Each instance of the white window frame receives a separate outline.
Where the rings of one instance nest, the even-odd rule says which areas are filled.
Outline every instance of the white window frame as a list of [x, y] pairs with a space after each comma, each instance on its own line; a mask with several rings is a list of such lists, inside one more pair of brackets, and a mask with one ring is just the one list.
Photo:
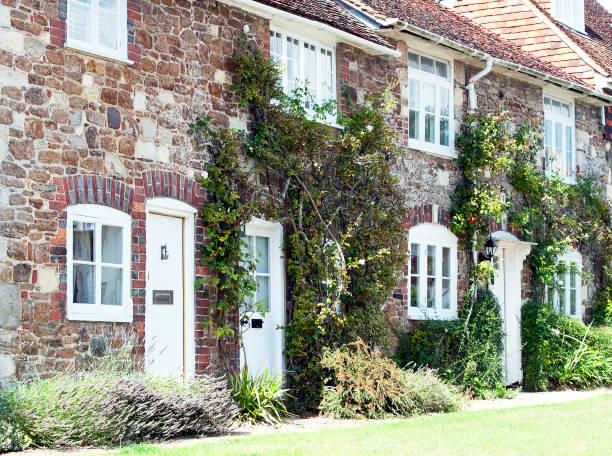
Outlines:
[[[576, 182], [576, 175], [577, 165], [575, 115], [575, 110], [574, 101], [545, 93], [543, 97], [544, 125], [544, 149], [546, 157], [546, 169], [549, 176], [557, 172], [567, 183], [572, 184]], [[562, 138], [561, 161], [558, 160], [558, 150], [556, 144], [556, 126], [560, 124], [562, 127]], [[568, 106], [569, 112], [569, 116], [559, 113], [553, 112], [552, 107], [555, 102], [560, 104], [560, 109], [563, 110], [563, 106]], [[570, 152], [572, 157], [573, 162], [568, 174], [567, 165], [567, 153]], [[568, 148], [567, 128], [571, 128], [571, 146]], [[550, 143], [546, 134], [547, 126], [550, 126]], [[546, 99], [550, 100], [550, 109], [547, 108]]]
[[584, 0], [551, 0], [551, 15], [565, 25], [584, 34], [585, 30], [585, 24], [584, 15], [585, 9]]
[[[130, 215], [113, 208], [98, 205], [82, 204], [67, 207], [66, 245], [67, 251], [67, 320], [110, 322], [133, 322], [133, 302], [131, 298], [131, 219]], [[73, 303], [73, 225], [75, 221], [95, 224], [94, 238], [95, 250], [94, 261], [90, 263], [96, 267], [95, 286], [96, 303], [90, 304], [83, 304]], [[123, 275], [122, 306], [101, 305], [101, 268], [103, 264], [101, 260], [101, 241], [100, 234], [102, 225], [122, 227], [122, 260]]]
[[[420, 83], [418, 108], [419, 116], [419, 139], [409, 137], [408, 142], [409, 148], [420, 150], [429, 153], [445, 157], [456, 158], [457, 156], [454, 145], [454, 60], [448, 57], [441, 57], [427, 54], [413, 49], [409, 49], [407, 54], [416, 54], [420, 57], [424, 57], [434, 60], [434, 67], [436, 62], [443, 63], [447, 65], [448, 74], [446, 78], [412, 67], [408, 62], [408, 116], [407, 121], [409, 133], [410, 129], [410, 112], [411, 108], [410, 91], [410, 80], [416, 80]], [[423, 94], [424, 90], [424, 83], [431, 83], [435, 85], [436, 112], [435, 113], [435, 143], [425, 141], [425, 119], [424, 98]], [[449, 142], [448, 146], [440, 144], [440, 117], [447, 117], [449, 122]], [[449, 94], [449, 116], [441, 116], [440, 111], [440, 88], [447, 89]]]
[[91, 32], [91, 41], [88, 42], [74, 38], [70, 34], [71, 9], [74, 2], [79, 0], [67, 0], [66, 40], [65, 47], [96, 55], [130, 64], [134, 63], [127, 58], [127, 42], [128, 38], [127, 23], [127, 0], [117, 0], [117, 43], [118, 45], [116, 50], [105, 47], [98, 43], [99, 19], [98, 21], [99, 0], [91, 0], [90, 9], [90, 18], [92, 27]]
[[[314, 101], [315, 104], [321, 105], [328, 101], [337, 102], [337, 81], [336, 54], [335, 43], [325, 42], [315, 38], [311, 38], [308, 34], [304, 34], [302, 30], [297, 33], [281, 26], [271, 24], [269, 34], [277, 33], [281, 35], [282, 49], [280, 60], [280, 64], [282, 71], [282, 87], [285, 94], [289, 95], [292, 89], [290, 88], [287, 73], [287, 37], [295, 39], [299, 42], [298, 46], [299, 54], [298, 60], [299, 64], [299, 76], [300, 80], [296, 87], [303, 87], [306, 76], [306, 60], [302, 58], [304, 42], [316, 46], [316, 57], [320, 55], [321, 50], [331, 53], [331, 73], [333, 74], [331, 91], [332, 92], [330, 100], [324, 100], [318, 95], [322, 92], [319, 84], [322, 80], [321, 73], [322, 67], [317, 64], [317, 85], [316, 89], [317, 97]], [[335, 125], [336, 121], [336, 114], [328, 114], [325, 119], [325, 123]], [[307, 113], [310, 118], [316, 114], [314, 110], [305, 107]], [[273, 60], [272, 49], [272, 42], [270, 42], [270, 56]]]
[[[583, 316], [582, 293], [582, 258], [581, 253], [571, 250], [558, 258], [558, 262], [565, 263], [568, 267], [564, 275], [564, 280], [558, 279], [558, 283], [562, 287], [565, 298], [564, 309], [560, 308], [560, 298], [559, 289], [555, 289], [552, 297], [555, 310], [560, 313], [578, 319], [582, 321]], [[571, 314], [571, 293], [572, 289], [576, 292], [575, 313]], [[575, 277], [575, 286], [571, 287], [571, 277], [572, 273]], [[571, 267], [575, 264], [575, 268]]]
[[[413, 244], [418, 244], [420, 248], [419, 257], [419, 270], [418, 307], [412, 307], [412, 282], [413, 272], [411, 268], [412, 258], [408, 257], [408, 281], [407, 318], [413, 320], [431, 319], [442, 320], [451, 320], [457, 318], [457, 290], [458, 272], [457, 237], [449, 230], [439, 224], [424, 223], [411, 228], [408, 235], [409, 247], [409, 255]], [[435, 307], [427, 308], [427, 246], [434, 246], [436, 254], [435, 273], [436, 284], [435, 291]], [[450, 306], [447, 310], [442, 308], [442, 248], [450, 248]]]

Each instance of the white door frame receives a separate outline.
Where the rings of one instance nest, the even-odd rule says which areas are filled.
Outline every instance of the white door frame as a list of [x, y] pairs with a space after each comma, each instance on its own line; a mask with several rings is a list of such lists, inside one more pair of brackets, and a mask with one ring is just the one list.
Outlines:
[[[503, 268], [504, 276], [504, 284], [497, 284], [501, 286], [504, 294], [503, 300], [502, 315], [504, 327], [504, 351], [503, 368], [504, 384], [511, 384], [517, 381], [522, 382], [522, 364], [517, 375], [512, 378], [508, 378], [508, 374], [506, 350], [506, 338], [508, 322], [510, 318], [514, 318], [517, 316], [509, 314], [509, 309], [513, 309], [518, 305], [519, 333], [515, 336], [519, 338], [518, 345], [521, 348], [520, 331], [520, 310], [522, 306], [522, 273], [524, 261], [531, 250], [533, 243], [520, 241], [517, 237], [506, 231], [497, 231], [491, 235], [498, 245], [498, 252], [503, 252], [501, 268]], [[497, 300], [501, 301], [500, 296]]]
[[[146, 222], [148, 231], [149, 214], [153, 213], [159, 215], [181, 218], [183, 222], [183, 294], [184, 298], [183, 309], [184, 329], [183, 354], [184, 377], [192, 377], [195, 373], [195, 292], [194, 288], [195, 274], [195, 215], [198, 211], [182, 201], [165, 197], [155, 197], [146, 200]], [[150, 262], [146, 261], [146, 294], [145, 309], [152, 305], [152, 284], [148, 281]], [[145, 342], [147, 338], [147, 329], [145, 325]], [[146, 344], [145, 344], [145, 359], [147, 355]], [[147, 252], [147, 257], [152, 252]]]
[[[248, 236], [261, 236], [270, 238], [269, 255], [270, 261], [273, 261], [272, 252], [281, 252], [278, 265], [280, 285], [279, 284], [280, 294], [279, 299], [281, 307], [276, 319], [273, 323], [275, 327], [280, 327], [281, 329], [275, 331], [274, 344], [278, 348], [275, 353], [278, 365], [280, 367], [283, 379], [285, 378], [284, 339], [284, 331], [286, 307], [285, 292], [285, 266], [283, 250], [283, 229], [282, 224], [253, 217], [249, 223], [245, 226], [245, 234]], [[240, 364], [242, 367], [243, 357], [243, 348], [241, 345], [240, 350]]]

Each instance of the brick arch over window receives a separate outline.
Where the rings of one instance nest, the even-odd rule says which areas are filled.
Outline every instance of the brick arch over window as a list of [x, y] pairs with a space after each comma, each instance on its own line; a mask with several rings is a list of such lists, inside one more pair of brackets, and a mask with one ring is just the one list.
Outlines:
[[[67, 218], [67, 207], [79, 204], [98, 204], [120, 210], [132, 216], [132, 296], [134, 300], [134, 321], [144, 321], [144, 315], [135, 309], [140, 305], [144, 306], [145, 292], [146, 232], [145, 200], [151, 197], [167, 197], [177, 199], [199, 209], [204, 200], [204, 189], [194, 180], [176, 172], [146, 171], [130, 185], [123, 180], [95, 175], [76, 175], [53, 179], [56, 190], [55, 201], [50, 201], [50, 208], [58, 211], [59, 229], [55, 237], [51, 239], [50, 259], [53, 264], [65, 266], [67, 258], [66, 242]], [[60, 284], [58, 292], [53, 294], [53, 319], [64, 319], [66, 315], [66, 271], [60, 267], [58, 271], [60, 276]], [[196, 224], [196, 236], [201, 236], [203, 232], [200, 220]], [[197, 274], [204, 274], [199, 269]]]
[[[139, 341], [134, 351], [141, 357], [144, 353], [144, 331], [146, 287], [146, 222], [145, 203], [148, 198], [161, 197], [174, 198], [199, 209], [204, 201], [204, 189], [196, 180], [176, 172], [154, 171], [144, 171], [141, 176], [128, 183], [120, 179], [103, 177], [94, 175], [79, 175], [57, 178], [53, 182], [56, 188], [55, 200], [50, 202], [50, 208], [58, 211], [59, 229], [51, 240], [51, 263], [56, 265], [60, 279], [58, 292], [51, 294], [51, 320], [62, 320], [66, 318], [67, 281], [65, 268], [67, 257], [66, 240], [67, 220], [67, 206], [79, 204], [98, 204], [118, 209], [131, 215], [132, 221], [131, 270], [132, 274], [131, 293], [133, 301], [133, 323], [129, 325]], [[203, 329], [203, 323], [209, 313], [209, 299], [203, 291], [198, 291], [195, 296], [196, 314], [196, 372], [203, 372], [210, 368], [213, 353], [216, 341], [207, 335]], [[196, 277], [204, 278], [209, 275], [208, 270], [200, 263], [201, 255], [198, 242], [195, 243]], [[197, 241], [203, 239], [204, 231], [201, 219], [196, 217], [195, 237]]]
[[407, 218], [406, 223], [404, 227], [406, 231], [415, 226], [424, 223], [437, 223], [449, 229], [451, 220], [450, 212], [446, 209], [433, 204], [423, 204], [423, 205], [410, 208]]

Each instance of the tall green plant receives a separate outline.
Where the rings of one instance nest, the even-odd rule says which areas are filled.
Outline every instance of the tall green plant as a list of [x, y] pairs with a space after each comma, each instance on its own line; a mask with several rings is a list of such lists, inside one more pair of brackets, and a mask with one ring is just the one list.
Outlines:
[[237, 375], [230, 377], [232, 386], [231, 394], [234, 401], [238, 407], [240, 419], [252, 422], [263, 421], [269, 424], [278, 424], [289, 414], [283, 400], [287, 395], [288, 390], [282, 388], [283, 381], [280, 374], [275, 375], [266, 367], [262, 373], [258, 375], [254, 375], [250, 373], [247, 366], [244, 366]]
[[[388, 340], [388, 328], [381, 307], [397, 281], [405, 259], [406, 243], [401, 227], [407, 212], [403, 193], [391, 168], [401, 152], [385, 119], [391, 107], [384, 94], [358, 105], [351, 104], [347, 115], [337, 113], [335, 102], [313, 107], [308, 90], [300, 89], [288, 94], [281, 91], [279, 69], [257, 48], [244, 43], [244, 49], [234, 57], [236, 83], [233, 88], [241, 105], [249, 109], [253, 126], [250, 133], [239, 139], [245, 156], [239, 156], [234, 137], [211, 129], [205, 124], [195, 125], [194, 130], [206, 131], [213, 136], [214, 162], [204, 182], [210, 195], [203, 213], [207, 233], [213, 240], [204, 250], [203, 261], [211, 265], [219, 295], [213, 312], [223, 317], [216, 324], [228, 333], [231, 327], [221, 323], [242, 302], [241, 289], [250, 287], [246, 280], [249, 271], [240, 268], [238, 231], [252, 214], [279, 221], [284, 225], [284, 242], [289, 308], [286, 330], [286, 351], [288, 362], [288, 378], [294, 398], [293, 407], [298, 410], [316, 410], [322, 393], [322, 374], [319, 362], [323, 349], [360, 337], [371, 344], [384, 345]], [[330, 127], [327, 122], [333, 115], [343, 130]]]

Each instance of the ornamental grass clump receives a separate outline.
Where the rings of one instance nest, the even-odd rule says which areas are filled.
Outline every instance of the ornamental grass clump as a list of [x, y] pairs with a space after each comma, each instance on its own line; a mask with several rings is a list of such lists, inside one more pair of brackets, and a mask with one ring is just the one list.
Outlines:
[[245, 365], [236, 376], [231, 378], [232, 388], [231, 394], [233, 399], [239, 407], [239, 416], [241, 420], [254, 423], [260, 421], [275, 425], [279, 424], [288, 413], [283, 401], [283, 397], [287, 394], [287, 390], [282, 388], [282, 378], [280, 374], [276, 375], [269, 371], [267, 366], [260, 375], [253, 375]]
[[94, 371], [67, 373], [23, 385], [13, 385], [0, 392], [4, 422], [9, 424], [13, 436], [18, 435], [33, 446], [51, 448], [85, 446], [109, 446], [140, 442], [162, 440], [186, 436], [215, 435], [226, 433], [237, 415], [237, 408], [231, 399], [225, 379], [201, 376], [185, 381], [181, 379], [154, 377], [141, 373], [126, 373]]
[[321, 363], [328, 375], [320, 407], [322, 412], [336, 418], [344, 418], [348, 419], [363, 418], [378, 419], [392, 417], [407, 417], [420, 414], [458, 411], [462, 403], [462, 397], [455, 388], [444, 383], [429, 369], [410, 370], [401, 368], [392, 360], [372, 351], [363, 341], [359, 340], [334, 350], [325, 350]]

